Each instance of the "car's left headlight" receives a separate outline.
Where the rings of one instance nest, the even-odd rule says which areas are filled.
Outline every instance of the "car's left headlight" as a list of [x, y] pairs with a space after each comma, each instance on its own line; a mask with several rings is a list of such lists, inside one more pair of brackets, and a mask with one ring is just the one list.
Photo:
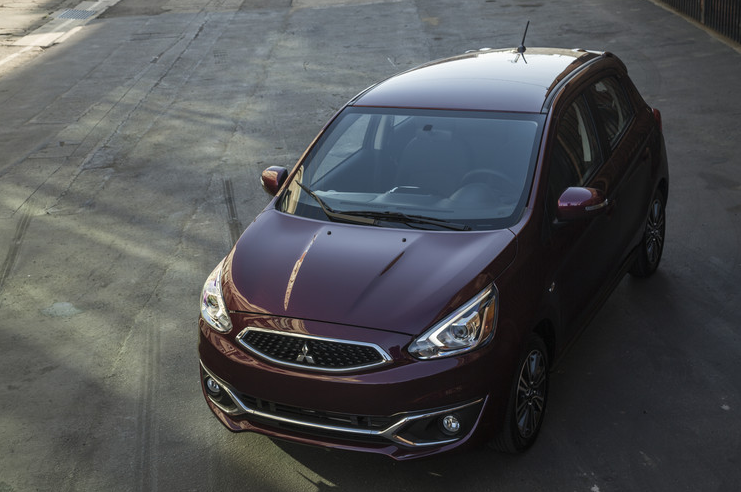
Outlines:
[[498, 299], [496, 287], [492, 284], [476, 296], [414, 340], [408, 349], [409, 353], [416, 358], [426, 360], [456, 355], [476, 348], [488, 342], [492, 335], [496, 324]]
[[222, 333], [227, 333], [232, 329], [232, 325], [226, 305], [223, 297], [221, 283], [222, 269], [224, 260], [221, 261], [209, 276], [204, 285], [201, 298], [201, 314], [203, 318], [213, 329]]

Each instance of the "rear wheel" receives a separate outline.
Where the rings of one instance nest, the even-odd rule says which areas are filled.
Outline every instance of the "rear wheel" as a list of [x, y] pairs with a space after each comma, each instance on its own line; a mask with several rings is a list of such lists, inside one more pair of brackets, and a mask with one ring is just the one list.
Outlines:
[[535, 442], [541, 427], [546, 407], [549, 381], [549, 364], [547, 347], [542, 339], [538, 335], [533, 335], [522, 358], [520, 359], [514, 379], [505, 419], [504, 427], [500, 435], [490, 443], [497, 450], [509, 453], [519, 453], [528, 449]]
[[661, 259], [665, 237], [666, 217], [665, 206], [666, 200], [661, 190], [657, 189], [652, 200], [647, 217], [643, 240], [639, 248], [638, 255], [630, 271], [631, 275], [644, 278], [648, 277], [654, 273], [658, 267]]

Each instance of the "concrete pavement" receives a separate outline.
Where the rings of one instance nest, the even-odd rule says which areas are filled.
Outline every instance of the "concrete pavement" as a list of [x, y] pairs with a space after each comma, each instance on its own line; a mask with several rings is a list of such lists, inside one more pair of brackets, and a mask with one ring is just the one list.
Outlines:
[[[427, 0], [273, 0], [122, 0], [60, 43], [31, 54], [0, 75], [0, 389], [0, 491], [51, 490], [535, 490], [618, 491], [734, 490], [741, 481], [741, 337], [739, 333], [741, 266], [741, 145], [736, 128], [741, 102], [736, 95], [741, 66], [738, 52], [684, 20], [645, 0], [603, 0], [550, 2]], [[231, 435], [209, 414], [198, 388], [195, 325], [198, 295], [204, 278], [233, 242], [233, 229], [247, 225], [268, 199], [259, 187], [258, 172], [269, 165], [291, 165], [335, 109], [373, 81], [428, 60], [486, 46], [515, 46], [529, 18], [528, 44], [611, 50], [620, 55], [647, 100], [662, 111], [671, 167], [668, 238], [661, 270], [648, 283], [625, 279], [553, 376], [551, 400], [541, 441], [524, 457], [501, 456], [484, 449], [402, 465], [377, 457], [305, 448], [246, 434]]]

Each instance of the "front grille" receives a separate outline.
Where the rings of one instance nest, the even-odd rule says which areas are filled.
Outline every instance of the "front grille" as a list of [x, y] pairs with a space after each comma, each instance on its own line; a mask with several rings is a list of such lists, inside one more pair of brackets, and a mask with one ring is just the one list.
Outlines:
[[239, 393], [239, 397], [247, 406], [271, 417], [320, 425], [328, 427], [339, 427], [363, 430], [385, 430], [392, 422], [392, 418], [383, 416], [368, 416], [322, 411], [292, 406], [271, 402], [241, 393]]
[[363, 369], [382, 364], [391, 360], [389, 356], [379, 347], [373, 344], [315, 337], [311, 336], [290, 334], [286, 333], [255, 328], [247, 328], [236, 337], [244, 347], [256, 354], [277, 364], [285, 365], [318, 371], [339, 372]]
[[251, 422], [270, 426], [290, 432], [294, 432], [317, 438], [327, 438], [345, 440], [353, 442], [380, 443], [389, 441], [380, 434], [395, 422], [391, 417], [379, 416], [366, 416], [323, 411], [285, 405], [267, 401], [244, 394], [238, 393], [240, 400], [248, 407], [255, 410], [248, 418]]

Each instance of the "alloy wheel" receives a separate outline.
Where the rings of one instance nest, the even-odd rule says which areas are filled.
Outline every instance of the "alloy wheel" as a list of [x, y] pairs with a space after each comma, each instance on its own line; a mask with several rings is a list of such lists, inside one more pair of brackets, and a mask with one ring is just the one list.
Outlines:
[[517, 427], [522, 438], [528, 439], [537, 432], [544, 411], [547, 386], [547, 371], [545, 355], [539, 350], [532, 350], [525, 359], [521, 368], [517, 387], [516, 414]]
[[656, 265], [660, 258], [664, 242], [665, 226], [665, 216], [663, 202], [658, 198], [654, 198], [647, 221], [646, 230], [645, 245], [648, 262], [651, 266]]

